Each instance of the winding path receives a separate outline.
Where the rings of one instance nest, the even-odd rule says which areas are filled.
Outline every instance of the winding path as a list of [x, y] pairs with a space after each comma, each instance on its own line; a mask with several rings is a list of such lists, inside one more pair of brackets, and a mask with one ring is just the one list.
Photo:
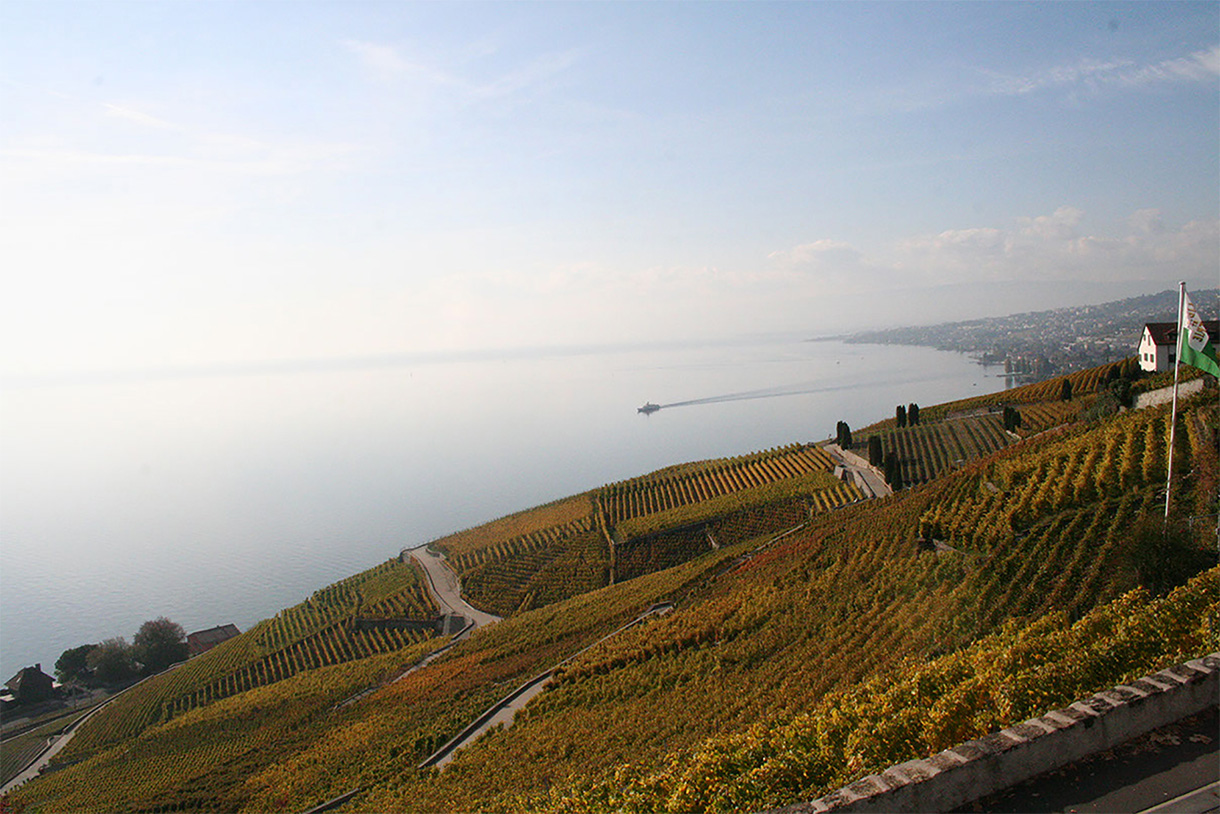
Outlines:
[[674, 605], [669, 602], [661, 602], [652, 606], [632, 620], [568, 657], [552, 668], [533, 678], [486, 710], [452, 739], [419, 765], [420, 768], [433, 767], [441, 768], [452, 759], [457, 751], [475, 741], [488, 730], [498, 725], [510, 727], [517, 712], [523, 708], [536, 696], [542, 693], [555, 670], [592, 648], [655, 615], [663, 615], [673, 611]]
[[462, 598], [460, 580], [457, 575], [446, 563], [443, 555], [426, 547], [422, 547], [409, 550], [410, 556], [419, 563], [426, 573], [434, 600], [452, 613], [464, 617], [472, 623], [468, 629], [454, 639], [467, 635], [475, 628], [500, 621], [501, 617], [475, 609]]

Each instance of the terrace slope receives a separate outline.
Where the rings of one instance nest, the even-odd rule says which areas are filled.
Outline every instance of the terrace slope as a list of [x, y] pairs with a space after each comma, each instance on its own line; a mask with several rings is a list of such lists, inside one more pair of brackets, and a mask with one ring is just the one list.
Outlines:
[[[74, 765], [18, 790], [11, 803], [32, 810], [149, 810], [179, 807], [221, 810], [303, 810], [359, 786], [343, 811], [621, 810], [746, 810], [807, 800], [875, 769], [975, 735], [1124, 679], [1215, 650], [1217, 593], [1214, 550], [1217, 471], [1215, 391], [1183, 405], [1175, 452], [1178, 511], [1200, 518], [1164, 537], [1156, 520], [1163, 504], [1168, 411], [1156, 408], [1063, 427], [1014, 443], [897, 495], [799, 518], [800, 528], [782, 537], [771, 532], [719, 546], [670, 567], [517, 613], [474, 634], [427, 667], [339, 709], [305, 673], [130, 732], [120, 717], [99, 718], [93, 747]], [[590, 649], [558, 670], [550, 687], [519, 714], [511, 729], [493, 731], [465, 749], [442, 772], [417, 770], [417, 764], [512, 687], [550, 668], [663, 599], [676, 608]], [[339, 665], [347, 687], [375, 680], [418, 655], [405, 651]]]

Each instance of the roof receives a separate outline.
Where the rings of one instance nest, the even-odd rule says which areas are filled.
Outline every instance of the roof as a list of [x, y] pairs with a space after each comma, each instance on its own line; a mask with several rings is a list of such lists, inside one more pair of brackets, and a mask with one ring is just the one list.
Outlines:
[[53, 683], [53, 679], [41, 671], [41, 665], [26, 667], [21, 670], [8, 681], [5, 686], [11, 690], [13, 694], [17, 696], [21, 695], [23, 686], [30, 687], [50, 687]]
[[[1177, 322], [1150, 322], [1145, 324], [1145, 328], [1156, 345], [1176, 345]], [[1220, 320], [1204, 320], [1203, 323], [1210, 337], [1220, 336]]]
[[240, 630], [233, 624], [227, 624], [192, 633], [187, 636], [188, 643], [192, 651], [200, 652], [236, 636], [240, 634]]

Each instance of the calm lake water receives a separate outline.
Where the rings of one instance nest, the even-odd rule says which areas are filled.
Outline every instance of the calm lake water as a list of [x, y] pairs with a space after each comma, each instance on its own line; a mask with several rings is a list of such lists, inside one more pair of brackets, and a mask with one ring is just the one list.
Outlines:
[[[857, 345], [772, 338], [733, 343], [373, 360], [343, 365], [304, 364], [243, 370], [180, 371], [152, 376], [9, 385], [0, 395], [0, 668], [5, 680], [23, 666], [40, 661], [47, 672], [63, 649], [113, 636], [131, 637], [142, 621], [165, 614], [191, 631], [230, 622], [244, 629], [323, 586], [434, 538], [511, 512], [678, 462], [730, 455], [831, 436], [840, 418], [857, 428], [892, 414], [896, 403], [930, 404], [1001, 389], [1004, 382], [965, 356], [922, 348]], [[645, 417], [634, 409], [646, 401], [675, 405]]]

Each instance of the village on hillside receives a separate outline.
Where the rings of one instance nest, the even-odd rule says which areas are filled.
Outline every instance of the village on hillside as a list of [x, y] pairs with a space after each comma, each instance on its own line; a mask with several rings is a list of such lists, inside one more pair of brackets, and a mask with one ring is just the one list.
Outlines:
[[[1111, 362], [1130, 356], [1134, 346], [1141, 342], [1146, 323], [1175, 323], [1178, 304], [1178, 291], [1168, 290], [1160, 293], [1095, 305], [1073, 307], [927, 326], [903, 327], [854, 334], [845, 341], [855, 343], [899, 344], [924, 346], [976, 355], [983, 364], [1002, 366], [1015, 383], [1026, 384]], [[1191, 299], [1204, 315], [1220, 315], [1220, 289], [1191, 291]]]

